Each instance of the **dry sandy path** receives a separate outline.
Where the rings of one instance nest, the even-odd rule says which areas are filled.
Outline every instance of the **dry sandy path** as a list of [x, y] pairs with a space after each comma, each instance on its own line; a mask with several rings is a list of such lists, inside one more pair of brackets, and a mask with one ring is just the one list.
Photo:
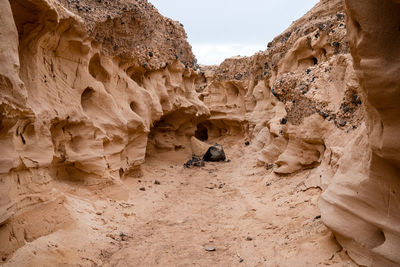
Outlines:
[[[318, 265], [351, 266], [354, 265], [336, 243], [331, 234], [318, 217], [317, 201], [320, 193], [319, 189], [305, 189], [301, 185], [308, 172], [292, 177], [278, 177], [261, 167], [252, 166], [252, 160], [242, 157], [227, 163], [206, 163], [206, 167], [187, 169], [182, 167], [183, 158], [167, 154], [148, 159], [144, 167], [144, 177], [127, 182], [136, 192], [132, 193], [129, 201], [134, 204], [134, 222], [128, 227], [127, 240], [118, 250], [104, 260], [107, 266], [266, 266], [314, 266]], [[204, 249], [208, 246], [215, 247], [215, 251], [209, 252]], [[160, 181], [160, 185], [154, 185], [155, 180]], [[145, 187], [146, 191], [137, 190], [141, 187]]]
[[[208, 266], [356, 266], [336, 243], [331, 233], [323, 224], [320, 218], [317, 203], [321, 191], [317, 188], [306, 188], [303, 183], [311, 171], [305, 171], [290, 177], [279, 177], [263, 167], [257, 167], [250, 147], [233, 146], [227, 153], [230, 163], [206, 163], [205, 167], [185, 169], [182, 163], [189, 157], [181, 152], [158, 154], [148, 158], [142, 168], [143, 176], [139, 178], [127, 178], [120, 185], [98, 187], [94, 186], [90, 187], [79, 184], [60, 182], [58, 192], [64, 195], [64, 200], [60, 203], [68, 209], [75, 222], [67, 228], [42, 237], [26, 244], [13, 255], [6, 265], [13, 266]], [[205, 251], [206, 246], [214, 247], [215, 251]], [[154, 184], [155, 180], [159, 181], [160, 185]]]

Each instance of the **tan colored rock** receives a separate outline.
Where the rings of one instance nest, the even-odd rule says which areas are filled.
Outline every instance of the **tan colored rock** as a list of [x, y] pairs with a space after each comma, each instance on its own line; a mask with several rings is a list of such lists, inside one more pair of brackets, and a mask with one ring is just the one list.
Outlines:
[[303, 122], [301, 126], [297, 127], [292, 125], [287, 128], [285, 133], [288, 137], [289, 141], [285, 151], [281, 154], [275, 162], [276, 164], [275, 173], [286, 174], [294, 173], [296, 171], [314, 167], [321, 163], [322, 157], [324, 154], [325, 147], [322, 133], [326, 132], [327, 127], [323, 118], [316, 114], [306, 118]]
[[197, 139], [197, 138], [193, 136], [190, 140], [191, 142], [192, 155], [195, 156], [199, 157], [203, 157], [203, 156], [207, 151], [210, 146], [210, 145]]
[[[398, 185], [398, 129], [395, 114], [399, 114], [397, 53], [398, 39], [396, 19], [399, 13], [397, 4], [389, 1], [364, 3], [348, 0], [346, 4], [349, 35], [346, 31], [344, 7], [340, 1], [322, 1], [312, 10], [269, 44], [269, 49], [250, 58], [233, 58], [225, 61], [214, 72], [214, 79], [202, 93], [211, 111], [226, 119], [232, 118], [232, 114], [244, 114], [238, 110], [228, 111], [224, 105], [218, 106], [230, 95], [224, 88], [233, 82], [236, 88], [243, 88], [245, 96], [241, 97], [246, 105], [245, 117], [249, 125], [247, 134], [253, 138], [253, 150], [259, 154], [258, 161], [269, 165], [273, 163], [275, 173], [289, 175], [311, 167], [310, 177], [304, 182], [308, 187], [313, 185], [325, 189], [320, 205], [323, 220], [332, 230], [339, 242], [357, 263], [368, 266], [397, 266], [399, 262], [397, 250], [400, 246], [398, 240], [398, 218], [396, 194]], [[284, 112], [278, 110], [282, 105]]]
[[399, 47], [400, 41], [398, 31], [398, 18], [400, 14], [400, 5], [391, 1], [368, 1], [346, 0], [347, 22], [349, 41], [355, 68], [365, 96], [368, 119], [364, 132], [346, 147], [347, 153], [340, 160], [339, 169], [332, 182], [324, 193], [320, 205], [325, 223], [334, 231], [340, 244], [347, 249], [350, 256], [359, 264], [366, 266], [400, 266], [399, 250], [400, 244], [399, 234], [400, 210], [400, 203], [398, 193], [400, 189], [399, 178], [400, 145], [398, 135], [400, 130], [398, 117], [400, 96], [399, 67], [398, 61], [400, 53]]
[[[58, 182], [75, 182], [82, 186], [102, 189], [121, 186], [121, 177], [137, 176], [138, 168], [144, 161], [148, 144], [148, 136], [154, 124], [172, 114], [185, 114], [181, 120], [174, 120], [172, 139], [155, 138], [158, 147], [172, 149], [188, 144], [196, 128], [187, 122], [209, 115], [208, 108], [198, 99], [196, 82], [201, 76], [200, 71], [194, 70], [195, 60], [183, 28], [179, 23], [161, 16], [153, 6], [146, 1], [89, 1], [45, 0], [23, 1], [1, 2], [0, 81], [0, 142], [2, 149], [0, 156], [0, 253], [1, 257], [7, 257], [16, 249], [35, 239], [71, 224], [72, 218], [62, 202], [58, 209], [53, 209], [62, 193], [55, 188]], [[32, 227], [32, 234], [26, 230], [28, 224], [37, 224], [32, 215], [43, 213], [56, 219], [48, 219], [48, 225]], [[159, 133], [154, 131], [151, 138]], [[28, 236], [24, 238], [24, 230]]]
[[[213, 77], [207, 76], [207, 86], [201, 93], [205, 103], [210, 109], [211, 117], [207, 119], [213, 128], [219, 128], [212, 121], [236, 122], [243, 130], [242, 135], [249, 136], [255, 140], [253, 147], [254, 151], [259, 154], [258, 161], [267, 164], [275, 163], [274, 171], [285, 175], [324, 164], [323, 154], [331, 149], [325, 143], [334, 143], [334, 135], [341, 136], [343, 131], [349, 133], [357, 131], [364, 119], [361, 97], [358, 92], [359, 84], [353, 66], [346, 35], [344, 7], [341, 1], [321, 1], [303, 17], [294, 23], [283, 33], [268, 44], [268, 49], [251, 57], [236, 57], [225, 60], [218, 68], [207, 69], [208, 73], [214, 72]], [[306, 134], [311, 134], [312, 138]]]

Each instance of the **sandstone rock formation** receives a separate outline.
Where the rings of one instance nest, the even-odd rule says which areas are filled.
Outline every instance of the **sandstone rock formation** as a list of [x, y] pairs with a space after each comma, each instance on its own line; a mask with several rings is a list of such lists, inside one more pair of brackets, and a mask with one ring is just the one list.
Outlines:
[[[267, 49], [249, 57], [236, 57], [228, 59], [218, 66], [197, 66], [182, 25], [160, 15], [151, 4], [143, 0], [94, 1], [86, 0], [11, 0], [1, 2], [0, 51], [0, 145], [0, 256], [7, 261], [17, 249], [41, 237], [77, 224], [71, 202], [68, 193], [83, 188], [100, 195], [124, 199], [124, 178], [141, 176], [140, 167], [147, 156], [170, 151], [182, 152], [188, 158], [191, 154], [201, 156], [209, 147], [198, 140], [213, 144], [217, 142], [227, 146], [248, 141], [256, 159], [254, 164], [267, 167], [269, 176], [284, 179], [305, 175], [302, 187], [324, 190], [320, 203], [322, 220], [333, 231], [337, 240], [357, 263], [368, 266], [399, 266], [399, 167], [398, 114], [399, 92], [397, 59], [399, 46], [398, 27], [399, 4], [394, 1], [324, 0], [267, 45]], [[117, 196], [112, 188], [119, 188]]]
[[58, 182], [73, 182], [99, 188], [120, 184], [120, 178], [131, 175], [144, 160], [149, 132], [156, 123], [158, 131], [152, 132], [150, 143], [159, 148], [179, 148], [181, 144], [176, 138], [184, 139], [188, 143], [195, 130], [188, 122], [208, 114], [208, 108], [197, 98], [195, 84], [200, 72], [194, 70], [195, 61], [182, 26], [178, 22], [162, 17], [153, 6], [146, 1], [73, 1], [37, 0], [27, 1], [2, 1], [0, 56], [1, 103], [0, 108], [1, 135], [0, 172], [1, 189], [0, 198], [0, 254], [4, 258], [26, 243], [72, 223], [61, 196], [55, 188]]
[[400, 9], [400, 4], [395, 1], [368, 1], [346, 0], [347, 24], [350, 47], [356, 71], [360, 81], [368, 117], [367, 122], [366, 134], [361, 134], [353, 141], [348, 144], [348, 153], [340, 160], [339, 169], [328, 188], [324, 193], [320, 206], [327, 225], [335, 232], [337, 240], [347, 249], [349, 254], [357, 263], [367, 266], [400, 266], [400, 230], [399, 226], [400, 218], [400, 201], [399, 196], [400, 182], [400, 145], [399, 138], [400, 90], [399, 77], [400, 71], [398, 61], [400, 53], [399, 21]]
[[341, 1], [322, 1], [312, 10], [269, 44], [267, 50], [251, 57], [226, 59], [217, 69], [205, 68], [214, 73], [202, 95], [211, 113], [209, 127], [214, 128], [223, 117], [252, 138], [255, 153], [260, 153], [259, 161], [273, 167], [274, 173], [289, 175], [308, 168], [313, 168], [306, 183], [326, 189], [321, 198], [320, 205], [323, 220], [333, 231], [338, 241], [358, 264], [369, 266], [399, 266], [399, 231], [398, 170], [399, 149], [397, 120], [399, 96], [397, 57], [399, 5], [391, 1], [372, 1], [364, 2], [347, 0], [345, 11]]
[[309, 168], [317, 167], [329, 156], [332, 151], [345, 146], [346, 138], [339, 139], [340, 135], [352, 135], [361, 128], [364, 117], [361, 96], [358, 91], [359, 84], [354, 71], [346, 35], [344, 9], [341, 1], [322, 1], [307, 14], [269, 44], [266, 52], [260, 52], [251, 57], [238, 57], [225, 60], [217, 69], [206, 68], [206, 72], [214, 72], [213, 77], [207, 79], [208, 86], [201, 92], [201, 98], [210, 109], [211, 115], [207, 122], [201, 123], [212, 132], [211, 136], [221, 136], [214, 133], [217, 129], [224, 129], [224, 135], [236, 135], [243, 134], [255, 140], [254, 150], [260, 153], [259, 162], [275, 164], [274, 173], [288, 174]]

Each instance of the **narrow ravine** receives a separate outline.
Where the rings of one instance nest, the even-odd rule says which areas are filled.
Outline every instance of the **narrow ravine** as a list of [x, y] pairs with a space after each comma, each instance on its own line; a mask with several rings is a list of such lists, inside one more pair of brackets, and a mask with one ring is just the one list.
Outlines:
[[[227, 58], [218, 66], [199, 65], [182, 23], [163, 16], [149, 0], [11, 0], [1, 2], [0, 57], [0, 265], [9, 266], [285, 266], [354, 266], [399, 266], [400, 176], [399, 107], [399, 24], [400, 0], [321, 0], [310, 10], [252, 56]], [[185, 169], [184, 164], [194, 156], [203, 157], [208, 149], [216, 143], [223, 146], [228, 160]]]

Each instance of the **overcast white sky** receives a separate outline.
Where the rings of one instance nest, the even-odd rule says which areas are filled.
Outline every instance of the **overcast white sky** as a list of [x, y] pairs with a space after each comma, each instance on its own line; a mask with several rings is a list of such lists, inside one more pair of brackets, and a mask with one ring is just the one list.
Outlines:
[[163, 15], [178, 21], [183, 24], [188, 36], [188, 40], [192, 47], [199, 64], [219, 64], [226, 58], [239, 55], [245, 56], [249, 56], [260, 50], [265, 50], [268, 42], [287, 28], [294, 21], [302, 16], [316, 4], [319, 0], [244, 0], [149, 0], [159, 11]]

